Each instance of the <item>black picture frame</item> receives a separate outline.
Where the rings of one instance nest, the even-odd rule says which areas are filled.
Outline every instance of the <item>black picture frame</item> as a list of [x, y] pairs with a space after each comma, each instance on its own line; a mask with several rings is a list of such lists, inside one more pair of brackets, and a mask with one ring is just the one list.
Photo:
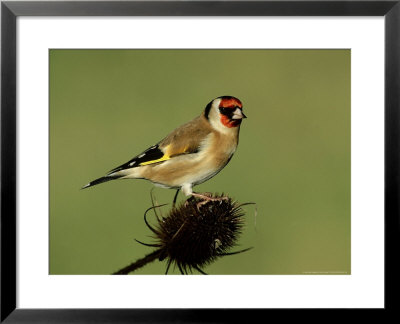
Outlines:
[[[400, 103], [400, 0], [388, 1], [284, 1], [261, 0], [257, 1], [103, 1], [99, 2], [79, 1], [1, 1], [1, 8], [1, 316], [0, 321], [7, 323], [90, 323], [94, 322], [115, 323], [173, 322], [177, 323], [222, 322], [247, 322], [262, 318], [267, 321], [266, 312], [278, 310], [262, 309], [96, 309], [16, 309], [17, 294], [16, 289], [16, 161], [16, 43], [17, 39], [16, 20], [18, 16], [384, 16], [385, 20], [385, 256], [385, 309], [375, 309], [380, 316], [398, 308], [395, 297], [399, 284], [399, 276], [394, 265], [399, 253], [400, 212], [399, 195], [399, 176], [400, 147], [399, 143]], [[301, 314], [305, 314], [305, 310], [294, 310]]]

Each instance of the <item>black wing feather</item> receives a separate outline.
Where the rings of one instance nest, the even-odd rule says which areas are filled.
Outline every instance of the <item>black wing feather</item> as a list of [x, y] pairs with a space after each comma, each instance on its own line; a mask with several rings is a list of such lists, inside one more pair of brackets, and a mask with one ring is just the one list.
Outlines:
[[88, 184], [81, 188], [82, 189], [83, 189], [94, 186], [95, 185], [109, 181], [118, 178], [118, 177], [109, 176], [105, 176], [92, 181]]
[[137, 167], [142, 163], [159, 159], [164, 156], [164, 152], [160, 149], [158, 144], [157, 144], [144, 151], [144, 152], [136, 156], [127, 162], [117, 167], [110, 171], [109, 171], [108, 175], [122, 170]]

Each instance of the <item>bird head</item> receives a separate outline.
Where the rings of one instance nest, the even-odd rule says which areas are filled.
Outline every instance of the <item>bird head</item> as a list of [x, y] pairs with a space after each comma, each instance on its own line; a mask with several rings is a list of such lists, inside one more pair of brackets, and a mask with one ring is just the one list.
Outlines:
[[233, 128], [237, 128], [241, 123], [243, 118], [247, 118], [242, 111], [243, 106], [240, 100], [234, 97], [230, 96], [222, 96], [215, 99], [209, 103], [205, 109], [204, 114], [205, 116], [215, 128], [225, 130]]

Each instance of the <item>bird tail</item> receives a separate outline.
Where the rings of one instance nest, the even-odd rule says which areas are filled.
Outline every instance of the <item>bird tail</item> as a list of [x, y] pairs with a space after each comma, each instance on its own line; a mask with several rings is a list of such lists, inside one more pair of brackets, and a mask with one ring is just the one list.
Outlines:
[[81, 188], [81, 189], [85, 189], [89, 187], [91, 187], [95, 185], [119, 178], [120, 177], [109, 176], [105, 176], [103, 177], [102, 177], [92, 181], [86, 185]]

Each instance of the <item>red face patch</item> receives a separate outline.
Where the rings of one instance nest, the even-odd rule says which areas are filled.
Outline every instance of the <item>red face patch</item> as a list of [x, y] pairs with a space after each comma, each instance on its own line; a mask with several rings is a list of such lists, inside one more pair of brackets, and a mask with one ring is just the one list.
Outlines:
[[238, 108], [242, 110], [242, 104], [240, 100], [234, 97], [228, 96], [224, 96], [220, 97], [221, 100], [219, 106], [220, 116], [220, 120], [223, 125], [228, 128], [237, 127], [241, 124], [242, 119], [232, 119], [232, 117], [234, 110]]
[[234, 97], [223, 97], [222, 96], [221, 101], [219, 105], [219, 108], [233, 108], [237, 107], [242, 108], [242, 104], [240, 100]]
[[223, 115], [221, 115], [220, 120], [223, 125], [229, 128], [236, 127], [240, 125], [242, 121], [242, 119], [231, 119], [227, 116]]

